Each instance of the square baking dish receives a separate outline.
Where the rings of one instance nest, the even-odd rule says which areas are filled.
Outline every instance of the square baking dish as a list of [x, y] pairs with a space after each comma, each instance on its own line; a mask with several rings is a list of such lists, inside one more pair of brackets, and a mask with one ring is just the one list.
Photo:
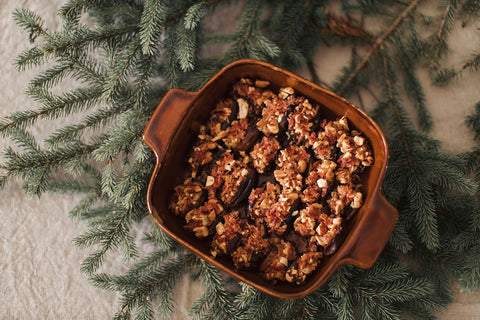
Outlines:
[[[150, 213], [157, 224], [170, 236], [198, 256], [238, 279], [262, 291], [279, 298], [294, 299], [302, 298], [321, 286], [341, 264], [350, 264], [365, 268], [372, 266], [387, 242], [398, 217], [398, 212], [380, 193], [388, 161], [388, 148], [385, 137], [378, 125], [363, 111], [346, 100], [323, 88], [306, 80], [299, 76], [270, 64], [254, 60], [239, 60], [226, 66], [213, 77], [198, 92], [190, 92], [178, 89], [171, 89], [165, 96], [153, 114], [145, 129], [143, 138], [156, 154], [156, 165], [148, 187], [147, 202]], [[323, 114], [331, 121], [345, 115], [351, 129], [359, 130], [369, 141], [374, 157], [374, 164], [361, 174], [362, 191], [364, 195], [364, 204], [347, 223], [346, 235], [342, 244], [334, 254], [323, 258], [317, 269], [300, 285], [285, 283], [274, 284], [266, 280], [257, 272], [236, 270], [232, 261], [225, 257], [213, 258], [210, 253], [210, 241], [197, 239], [192, 233], [185, 230], [183, 218], [176, 215], [168, 209], [169, 200], [175, 186], [183, 181], [186, 168], [186, 158], [201, 125], [207, 121], [210, 112], [218, 100], [226, 97], [234, 84], [243, 77], [266, 80], [270, 82], [274, 91], [282, 87], [292, 87], [297, 95], [305, 96], [312, 102], [319, 104]]]

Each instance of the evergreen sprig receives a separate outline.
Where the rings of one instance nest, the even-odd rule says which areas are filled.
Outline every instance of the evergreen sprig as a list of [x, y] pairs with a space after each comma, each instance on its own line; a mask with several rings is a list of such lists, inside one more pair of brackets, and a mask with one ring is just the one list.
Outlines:
[[[421, 1], [367, 1], [343, 0], [338, 11], [327, 1], [272, 1], [250, 0], [244, 2], [212, 0], [188, 1], [149, 0], [143, 1], [70, 0], [58, 10], [63, 23], [59, 31], [48, 30], [40, 17], [27, 9], [17, 9], [12, 16], [27, 33], [33, 47], [18, 55], [14, 65], [20, 70], [49, 64], [28, 83], [26, 94], [41, 105], [38, 109], [13, 112], [0, 120], [0, 135], [13, 141], [16, 146], [3, 149], [4, 159], [0, 167], [0, 188], [12, 179], [19, 178], [26, 192], [39, 196], [44, 192], [58, 192], [68, 195], [83, 195], [69, 215], [86, 223], [86, 231], [73, 240], [77, 246], [93, 250], [80, 267], [96, 287], [121, 293], [116, 319], [150, 319], [171, 316], [173, 308], [173, 289], [180, 279], [190, 273], [192, 281], [200, 281], [206, 290], [191, 306], [189, 317], [198, 319], [434, 319], [433, 313], [443, 309], [452, 299], [450, 279], [457, 278], [465, 288], [474, 289], [480, 285], [480, 146], [462, 155], [443, 154], [440, 143], [428, 134], [434, 123], [417, 69], [423, 65], [429, 71], [435, 84], [445, 85], [469, 72], [478, 72], [480, 64], [479, 52], [467, 53], [463, 65], [446, 67], [443, 60], [449, 51], [449, 35], [459, 18], [465, 23], [478, 17], [479, 0], [446, 1], [434, 17], [422, 13]], [[292, 70], [308, 65], [313, 81], [322, 82], [311, 61], [317, 47], [322, 43], [352, 47], [352, 57], [331, 86], [338, 94], [355, 99], [368, 92], [377, 103], [369, 112], [386, 132], [390, 150], [390, 161], [383, 188], [384, 195], [401, 213], [388, 245], [369, 271], [348, 265], [340, 268], [323, 287], [305, 298], [293, 301], [277, 299], [243, 284], [238, 284], [204, 261], [193, 256], [154, 225], [143, 237], [144, 245], [152, 250], [141, 256], [132, 230], [134, 225], [147, 216], [146, 190], [155, 162], [154, 157], [141, 138], [144, 126], [158, 103], [170, 88], [198, 89], [223, 66], [237, 59], [250, 58], [265, 60]], [[207, 35], [204, 27], [218, 6], [241, 6], [242, 11], [233, 32], [216, 31]], [[30, 133], [38, 120], [60, 121], [78, 113], [83, 117], [78, 123], [66, 125], [55, 131], [42, 144]], [[118, 251], [132, 264], [124, 276], [98, 272], [103, 262]], [[480, 102], [475, 113], [466, 119], [480, 142]], [[378, 22], [381, 31], [372, 31], [365, 22], [367, 18]], [[61, 87], [68, 78], [79, 84], [67, 91]], [[408, 113], [407, 103], [414, 105], [414, 112]]]

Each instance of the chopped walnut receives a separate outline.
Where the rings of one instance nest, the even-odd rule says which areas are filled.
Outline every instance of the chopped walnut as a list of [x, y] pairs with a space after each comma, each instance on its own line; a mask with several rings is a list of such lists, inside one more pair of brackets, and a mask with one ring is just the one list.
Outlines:
[[294, 94], [294, 89], [290, 87], [283, 87], [285, 88], [281, 88], [280, 91], [279, 95], [278, 95], [280, 99], [285, 99], [289, 97], [289, 96]]
[[278, 197], [281, 192], [281, 188], [279, 185], [268, 182], [262, 187], [258, 188], [252, 190], [250, 194], [248, 199], [249, 205], [249, 215], [252, 219], [259, 220], [263, 220], [267, 211], [269, 211], [272, 207], [277, 201]]
[[260, 269], [263, 273], [265, 278], [270, 281], [273, 280], [279, 280], [284, 281], [285, 277], [286, 271], [291, 261], [295, 259], [296, 255], [294, 246], [290, 242], [282, 240], [274, 239], [272, 242], [275, 242], [275, 249], [271, 251], [265, 260], [261, 263]]
[[260, 173], [264, 173], [266, 167], [270, 165], [280, 147], [279, 142], [273, 137], [263, 137], [263, 139], [258, 143], [254, 145], [253, 150], [249, 153], [253, 160], [253, 164], [256, 170]]
[[210, 227], [219, 215], [223, 212], [223, 208], [219, 201], [215, 199], [209, 199], [206, 203], [199, 207], [190, 211], [186, 214], [185, 219], [187, 223], [185, 226], [186, 229], [194, 232], [197, 237], [202, 238], [207, 237], [210, 233], [209, 227]]
[[239, 247], [231, 254], [235, 267], [241, 269], [249, 269], [253, 267], [257, 267], [264, 258], [270, 249], [270, 244], [266, 236], [265, 230], [263, 225], [257, 225], [247, 224], [245, 229], [243, 229]]
[[343, 226], [342, 228], [343, 220], [341, 217], [335, 216], [327, 216], [326, 214], [322, 214], [319, 218], [319, 223], [315, 231], [314, 239], [315, 239], [318, 245], [324, 248], [324, 250], [328, 248], [339, 234], [342, 232]]
[[211, 254], [215, 257], [218, 255], [226, 255], [228, 252], [233, 250], [236, 243], [236, 239], [240, 240], [241, 234], [241, 230], [243, 229], [245, 222], [239, 218], [239, 214], [238, 211], [234, 211], [223, 216], [224, 223], [218, 222], [216, 226], [216, 232], [213, 239], [211, 246], [212, 246]]
[[189, 211], [194, 208], [200, 205], [202, 200], [203, 194], [203, 189], [198, 182], [194, 182], [190, 179], [188, 179], [184, 181], [184, 183], [179, 185], [175, 187], [173, 195], [169, 205], [170, 209], [177, 215], [185, 215]]
[[308, 275], [315, 271], [323, 256], [323, 252], [306, 252], [300, 256], [295, 266], [292, 266], [286, 273], [285, 277], [286, 281], [290, 282], [294, 282], [298, 285], [302, 284], [306, 279]]
[[295, 220], [294, 224], [294, 228], [296, 232], [305, 237], [315, 235], [315, 229], [316, 225], [322, 214], [326, 214], [329, 210], [322, 205], [318, 203], [313, 203], [315, 204], [310, 205], [306, 208], [299, 211], [299, 217]]

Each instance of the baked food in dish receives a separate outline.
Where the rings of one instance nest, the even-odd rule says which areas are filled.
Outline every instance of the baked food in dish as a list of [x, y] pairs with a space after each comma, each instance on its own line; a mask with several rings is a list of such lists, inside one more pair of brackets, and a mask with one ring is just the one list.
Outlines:
[[339, 247], [347, 231], [347, 222], [363, 202], [359, 175], [374, 162], [368, 141], [358, 130], [350, 130], [346, 116], [329, 120], [322, 114], [322, 106], [296, 93], [292, 87], [283, 87], [274, 93], [267, 80], [243, 78], [232, 86], [231, 94], [216, 103], [207, 122], [201, 126], [188, 158], [188, 168], [184, 182], [176, 186], [170, 199], [169, 208], [175, 214], [184, 217], [185, 227], [199, 238], [211, 242], [211, 256], [216, 257], [222, 255], [229, 256], [237, 269], [258, 270], [266, 280], [283, 281], [301, 284], [317, 267], [324, 256], [333, 254]]

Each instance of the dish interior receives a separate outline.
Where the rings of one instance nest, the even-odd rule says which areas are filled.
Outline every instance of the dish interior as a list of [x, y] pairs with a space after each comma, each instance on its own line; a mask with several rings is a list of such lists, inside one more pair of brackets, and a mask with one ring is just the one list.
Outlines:
[[[188, 108], [187, 112], [170, 141], [164, 152], [164, 156], [151, 187], [151, 207], [153, 216], [165, 231], [195, 253], [210, 262], [215, 264], [225, 271], [258, 288], [266, 288], [275, 295], [290, 295], [294, 296], [306, 291], [313, 291], [312, 287], [320, 284], [346, 259], [352, 247], [362, 243], [351, 243], [360, 237], [352, 236], [365, 214], [375, 214], [372, 198], [379, 191], [387, 161], [385, 141], [377, 126], [361, 111], [343, 99], [324, 90], [297, 76], [274, 67], [259, 64], [245, 63], [234, 65], [223, 70], [209, 81], [198, 93]], [[184, 222], [183, 218], [175, 215], [167, 208], [174, 187], [183, 181], [185, 176], [187, 154], [192, 145], [201, 124], [206, 122], [211, 111], [219, 99], [227, 97], [234, 83], [243, 77], [270, 81], [273, 92], [278, 92], [279, 88], [289, 86], [295, 89], [295, 94], [307, 97], [312, 104], [316, 103], [320, 105], [320, 111], [329, 121], [346, 115], [350, 129], [355, 129], [359, 131], [369, 140], [375, 161], [373, 165], [369, 167], [360, 175], [364, 197], [364, 204], [347, 223], [346, 237], [343, 243], [335, 254], [325, 257], [314, 273], [301, 285], [296, 285], [288, 283], [278, 283], [274, 285], [264, 279], [257, 272], [237, 271], [229, 257], [210, 257], [210, 240], [200, 240], [183, 228]]]

